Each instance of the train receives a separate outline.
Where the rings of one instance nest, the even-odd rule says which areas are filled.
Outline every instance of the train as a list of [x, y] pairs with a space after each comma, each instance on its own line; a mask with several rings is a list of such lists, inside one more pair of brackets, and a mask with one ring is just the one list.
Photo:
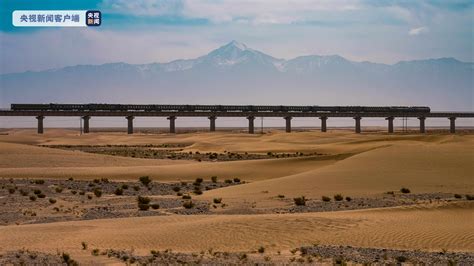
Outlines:
[[349, 112], [360, 113], [368, 112], [373, 113], [381, 112], [388, 113], [429, 113], [431, 108], [423, 106], [315, 106], [294, 106], [272, 105], [179, 105], [157, 104], [104, 104], [100, 103], [78, 104], [61, 104], [51, 103], [49, 104], [11, 104], [11, 110], [18, 111], [128, 111], [159, 112], [301, 112], [306, 113], [311, 112], [315, 113], [326, 112], [341, 112], [345, 113]]

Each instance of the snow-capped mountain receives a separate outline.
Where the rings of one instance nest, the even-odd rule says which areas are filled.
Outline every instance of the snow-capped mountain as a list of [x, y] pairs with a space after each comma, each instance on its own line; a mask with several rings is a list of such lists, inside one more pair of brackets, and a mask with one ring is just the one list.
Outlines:
[[20, 73], [0, 75], [0, 105], [7, 108], [11, 102], [110, 102], [171, 103], [287, 104], [384, 105], [427, 105], [439, 110], [474, 110], [473, 91], [474, 64], [461, 62], [453, 58], [447, 58], [405, 61], [390, 65], [367, 62], [354, 62], [337, 55], [324, 56], [314, 55], [302, 56], [287, 60], [279, 59], [256, 50], [236, 41], [233, 41], [196, 59], [183, 59], [165, 63], [139, 64], [116, 63], [100, 65], [80, 65], [45, 71]]

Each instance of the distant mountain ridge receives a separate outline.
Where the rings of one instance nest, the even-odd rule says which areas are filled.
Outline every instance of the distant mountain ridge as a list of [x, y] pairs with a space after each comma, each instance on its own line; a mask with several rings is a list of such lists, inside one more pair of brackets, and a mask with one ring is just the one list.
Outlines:
[[368, 62], [354, 62], [337, 55], [321, 56], [316, 55], [300, 56], [289, 60], [279, 59], [248, 47], [235, 40], [205, 55], [194, 59], [182, 59], [164, 63], [139, 64], [113, 63], [98, 65], [80, 65], [45, 71], [8, 74], [0, 75], [0, 104], [5, 107], [12, 102], [120, 102], [186, 103], [295, 104], [409, 105], [429, 105], [438, 109], [463, 110], [473, 110], [473, 81], [474, 63], [466, 63], [450, 58], [404, 61], [391, 65]]

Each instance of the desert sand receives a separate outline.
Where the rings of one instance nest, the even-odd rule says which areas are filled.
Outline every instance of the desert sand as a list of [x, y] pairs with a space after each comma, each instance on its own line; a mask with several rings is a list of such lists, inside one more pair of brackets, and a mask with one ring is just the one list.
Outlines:
[[[151, 249], [160, 250], [170, 249], [181, 252], [201, 252], [209, 249], [232, 252], [254, 252], [260, 247], [265, 247], [266, 253], [276, 257], [279, 250], [285, 256], [292, 249], [315, 244], [428, 251], [474, 252], [474, 202], [466, 200], [424, 201], [412, 205], [354, 210], [298, 213], [268, 213], [268, 207], [293, 205], [291, 198], [301, 196], [318, 202], [321, 197], [339, 194], [352, 197], [380, 197], [390, 191], [398, 191], [403, 187], [409, 188], [412, 194], [447, 193], [474, 195], [474, 134], [387, 134], [379, 132], [357, 134], [343, 130], [336, 130], [325, 133], [314, 131], [297, 132], [289, 134], [276, 130], [263, 135], [228, 132], [171, 134], [151, 134], [95, 133], [80, 136], [73, 130], [50, 129], [41, 137], [32, 130], [8, 130], [6, 135], [0, 135], [0, 178], [84, 179], [107, 178], [111, 180], [137, 180], [138, 176], [148, 175], [156, 182], [192, 181], [199, 177], [206, 179], [216, 175], [221, 179], [240, 177], [242, 184], [206, 191], [192, 199], [211, 202], [215, 198], [222, 198], [227, 205], [208, 214], [196, 215], [172, 215], [58, 222], [38, 224], [0, 226], [0, 253], [24, 248], [46, 252], [67, 251], [80, 263], [118, 263], [119, 261], [100, 256], [96, 257], [81, 249], [81, 242], [87, 242], [90, 248], [134, 250], [137, 254], [148, 254]], [[142, 145], [167, 143], [187, 145], [182, 152], [221, 152], [276, 153], [317, 152], [318, 156], [220, 162], [198, 162], [190, 160], [155, 160], [97, 154], [43, 147], [40, 145]], [[258, 214], [231, 211], [247, 208], [250, 203], [255, 210], [263, 210]], [[278, 194], [290, 200], [282, 201]]]

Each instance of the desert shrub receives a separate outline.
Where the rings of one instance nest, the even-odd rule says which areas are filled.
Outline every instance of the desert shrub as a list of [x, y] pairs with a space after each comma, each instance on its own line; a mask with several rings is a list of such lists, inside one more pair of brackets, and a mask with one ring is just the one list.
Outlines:
[[204, 193], [199, 189], [199, 188], [195, 188], [193, 192], [197, 195], [200, 195]]
[[121, 188], [116, 188], [114, 192], [115, 195], [123, 195], [123, 189]]
[[259, 247], [257, 251], [259, 252], [257, 253], [264, 253], [265, 252], [265, 248], [262, 246], [260, 247]]
[[404, 187], [400, 189], [400, 193], [401, 192], [406, 194], [411, 192], [410, 189]]
[[85, 250], [86, 250], [88, 245], [87, 244], [86, 242], [81, 242], [82, 249]]
[[79, 190], [79, 195], [85, 195], [85, 191], [81, 190], [80, 192]]
[[133, 189], [136, 191], [139, 191], [140, 189], [140, 187], [136, 185], [134, 187], [133, 185]]
[[338, 194], [334, 195], [334, 200], [337, 201], [342, 201], [344, 199], [342, 195], [341, 194]]
[[213, 183], [217, 183], [217, 176], [213, 176], [212, 175], [211, 180]]
[[15, 188], [9, 188], [8, 191], [10, 194], [14, 194], [16, 190]]
[[180, 187], [176, 186], [174, 188], [173, 186], [173, 191], [178, 192], [180, 191]]
[[191, 199], [191, 196], [189, 195], [184, 195], [183, 194], [182, 199]]
[[73, 195], [77, 194], [77, 191], [76, 190], [72, 190], [71, 192]]
[[331, 198], [326, 196], [322, 196], [322, 201], [327, 202], [328, 202], [332, 199]]
[[285, 198], [285, 195], [279, 194], [277, 197], [282, 199]]
[[137, 198], [137, 202], [140, 204], [149, 204], [151, 200], [149, 197], [145, 197], [139, 196]]
[[34, 201], [38, 198], [36, 196], [32, 195], [28, 198], [32, 201]]
[[196, 178], [195, 183], [202, 183], [203, 182], [203, 178]]
[[304, 196], [300, 196], [302, 197], [298, 197], [294, 198], [294, 201], [295, 205], [300, 206], [302, 206], [306, 205], [306, 200]]
[[55, 204], [57, 202], [56, 199], [53, 198], [49, 198], [49, 201], [51, 204]]
[[154, 204], [151, 204], [152, 209], [159, 209], [160, 207], [161, 206], [157, 203], [152, 203]]
[[239, 183], [242, 181], [238, 178], [234, 178], [233, 180], [235, 183]]
[[37, 197], [40, 198], [44, 198], [47, 196], [45, 194], [41, 193], [42, 194], [38, 194]]
[[98, 188], [95, 188], [93, 191], [94, 195], [97, 197], [101, 197], [102, 195], [102, 190]]
[[138, 206], [139, 210], [145, 211], [149, 209], [150, 205], [148, 204], [144, 204], [138, 203]]
[[89, 200], [92, 199], [92, 195], [88, 194], [87, 197]]
[[348, 196], [346, 197], [346, 201], [350, 202], [351, 200], [352, 202], [352, 198]]
[[44, 180], [40, 179], [39, 180], [35, 180], [34, 183], [37, 184], [43, 184], [46, 182]]
[[67, 263], [65, 264], [70, 265], [72, 260], [71, 259], [70, 255], [68, 253], [64, 253], [64, 251], [61, 256], [62, 259], [64, 263]]
[[140, 178], [139, 176], [139, 180], [144, 186], [148, 186], [152, 181], [149, 176], [141, 176]]
[[459, 194], [454, 194], [454, 196], [456, 199], [460, 199], [463, 197]]
[[231, 179], [227, 179], [226, 178], [225, 183], [230, 184], [232, 183], [232, 180]]
[[474, 200], [474, 195], [472, 195], [466, 194], [465, 196], [467, 200]]
[[35, 192], [33, 193], [37, 195], [42, 193], [42, 191], [38, 189], [36, 189], [32, 192]]
[[108, 178], [101, 178], [101, 182], [104, 183], [109, 183], [109, 182]]
[[97, 184], [101, 182], [100, 181], [99, 179], [94, 179], [93, 182]]
[[222, 198], [214, 198], [213, 201], [215, 204], [218, 204], [222, 202]]
[[398, 260], [396, 261], [400, 263], [408, 261], [407, 260], [407, 258], [403, 256], [399, 256], [395, 259]]
[[94, 256], [98, 256], [99, 254], [99, 252], [100, 250], [96, 248], [97, 249], [93, 249], [91, 252], [92, 255]]
[[122, 184], [121, 188], [124, 190], [126, 190], [130, 187], [126, 184]]
[[24, 196], [28, 196], [28, 191], [20, 189], [21, 190], [19, 190], [21, 195]]
[[187, 186], [187, 182], [186, 181], [182, 181], [180, 182], [182, 186]]
[[182, 196], [184, 194], [181, 192], [179, 192], [178, 191], [177, 196]]
[[185, 201], [183, 204], [183, 207], [187, 209], [190, 209], [194, 207], [194, 203], [190, 200], [187, 200], [189, 201]]

